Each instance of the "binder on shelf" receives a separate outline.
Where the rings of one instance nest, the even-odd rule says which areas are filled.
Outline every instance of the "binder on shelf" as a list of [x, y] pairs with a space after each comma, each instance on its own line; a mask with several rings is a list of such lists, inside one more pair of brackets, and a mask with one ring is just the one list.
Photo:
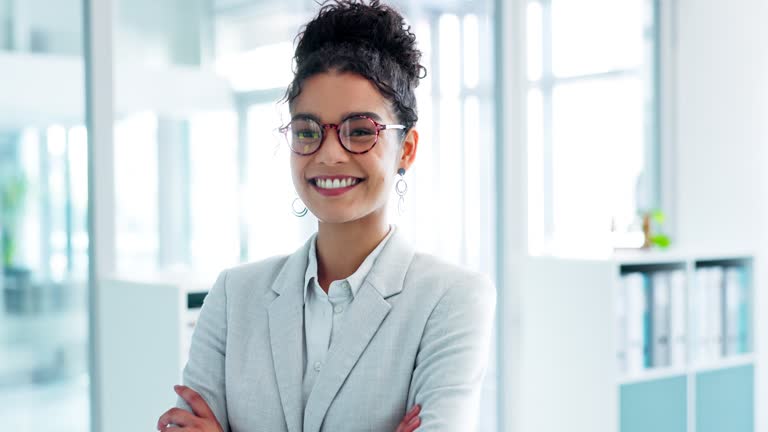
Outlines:
[[652, 347], [651, 351], [653, 356], [651, 364], [654, 367], [662, 367], [670, 365], [670, 323], [671, 319], [670, 302], [670, 291], [669, 276], [668, 272], [656, 272], [651, 275], [652, 285], [652, 300], [653, 306], [651, 315], [652, 317]]
[[708, 313], [709, 317], [710, 347], [710, 358], [719, 358], [723, 356], [724, 350], [723, 319], [723, 302], [723, 281], [724, 277], [723, 268], [719, 266], [715, 266], [710, 268], [708, 292], [709, 298], [708, 303], [710, 308]]
[[617, 363], [619, 373], [623, 375], [628, 372], [627, 358], [628, 340], [628, 326], [627, 301], [628, 297], [627, 292], [627, 287], [622, 283], [617, 287], [616, 292], [615, 308], [616, 314], [616, 331]]
[[709, 358], [709, 345], [710, 341], [709, 326], [709, 321], [707, 315], [709, 308], [708, 300], [709, 300], [708, 290], [709, 268], [698, 268], [695, 273], [694, 302], [695, 332], [695, 357], [697, 362], [703, 361]]
[[729, 356], [747, 353], [750, 351], [749, 344], [749, 320], [750, 298], [747, 270], [742, 267], [730, 266], [724, 270], [724, 328], [725, 344], [724, 355]]
[[725, 292], [725, 313], [724, 318], [725, 326], [725, 349], [724, 354], [728, 356], [742, 353], [741, 348], [740, 339], [741, 329], [739, 328], [741, 321], [739, 316], [742, 299], [741, 300], [742, 291], [741, 291], [739, 270], [734, 267], [728, 267], [725, 272], [724, 290]]
[[623, 278], [623, 284], [627, 299], [626, 326], [626, 369], [628, 373], [633, 374], [651, 366], [652, 356], [650, 307], [650, 286], [647, 275], [637, 272], [626, 274]]
[[747, 353], [752, 351], [751, 344], [751, 330], [752, 326], [751, 317], [751, 310], [752, 300], [750, 278], [749, 271], [743, 267], [739, 267], [739, 276], [741, 296], [740, 295], [739, 318], [739, 335], [738, 342], [739, 346], [738, 353]]
[[743, 263], [735, 261], [716, 263], [720, 265], [707, 265], [696, 270], [696, 292], [694, 296], [695, 305], [696, 357], [699, 362], [715, 360], [719, 358], [747, 353], [751, 352], [751, 315], [752, 301], [749, 268]]
[[685, 270], [674, 270], [669, 273], [670, 301], [670, 310], [671, 314], [670, 321], [670, 365], [676, 367], [683, 366], [687, 360], [686, 347], [687, 349], [687, 292]]
[[643, 330], [643, 352], [644, 368], [649, 368], [653, 367], [653, 320], [652, 313], [653, 307], [652, 286], [649, 276], [644, 274], [643, 277], [643, 299], [644, 307], [642, 316]]

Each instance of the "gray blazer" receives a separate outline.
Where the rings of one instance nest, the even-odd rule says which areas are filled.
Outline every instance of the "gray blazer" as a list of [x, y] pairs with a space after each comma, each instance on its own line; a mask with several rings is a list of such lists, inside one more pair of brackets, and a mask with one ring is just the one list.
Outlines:
[[[420, 431], [468, 431], [476, 428], [481, 386], [487, 362], [496, 298], [494, 287], [486, 277], [446, 263], [430, 255], [415, 253], [399, 229], [385, 246], [343, 318], [342, 325], [330, 348], [304, 410], [302, 406], [303, 348], [303, 285], [309, 241], [293, 254], [245, 264], [222, 272], [205, 300], [192, 340], [189, 359], [183, 373], [183, 383], [199, 392], [216, 415], [224, 431], [251, 432], [394, 431], [408, 409], [416, 403], [422, 405]], [[177, 406], [190, 410], [182, 399]]]

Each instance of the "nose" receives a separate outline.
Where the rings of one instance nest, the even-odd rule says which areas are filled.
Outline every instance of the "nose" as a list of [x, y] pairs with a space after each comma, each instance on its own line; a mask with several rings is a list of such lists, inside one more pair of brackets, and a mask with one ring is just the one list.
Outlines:
[[328, 165], [332, 165], [345, 162], [349, 160], [349, 155], [339, 140], [337, 129], [330, 127], [326, 127], [325, 132], [324, 141], [318, 150], [315, 154], [315, 160], [319, 163]]

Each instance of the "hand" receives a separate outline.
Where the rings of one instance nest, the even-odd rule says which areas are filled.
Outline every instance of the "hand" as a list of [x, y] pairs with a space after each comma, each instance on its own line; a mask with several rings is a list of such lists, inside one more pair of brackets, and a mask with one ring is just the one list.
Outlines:
[[398, 426], [395, 432], [411, 432], [417, 429], [421, 423], [420, 418], [418, 415], [421, 409], [420, 405], [415, 405], [405, 416], [401, 422]]
[[184, 431], [193, 432], [223, 432], [223, 431], [213, 412], [203, 398], [196, 392], [190, 388], [185, 386], [178, 385], [173, 388], [179, 396], [186, 401], [193, 411], [192, 413], [180, 408], [172, 408], [165, 412], [158, 420], [157, 429], [162, 432], [170, 431], [173, 432], [180, 432]]

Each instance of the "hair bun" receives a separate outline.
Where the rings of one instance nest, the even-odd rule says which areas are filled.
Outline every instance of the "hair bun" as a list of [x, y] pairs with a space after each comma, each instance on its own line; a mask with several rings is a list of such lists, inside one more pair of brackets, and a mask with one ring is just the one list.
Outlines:
[[313, 53], [344, 45], [364, 49], [372, 49], [388, 56], [401, 67], [404, 73], [413, 84], [417, 85], [419, 79], [425, 77], [426, 69], [420, 64], [421, 52], [417, 49], [415, 35], [400, 13], [387, 5], [383, 5], [377, 0], [367, 2], [360, 0], [339, 0], [329, 3], [324, 3], [315, 19], [308, 23], [299, 35], [300, 39], [295, 52], [295, 61], [300, 64]]
[[297, 37], [294, 59], [295, 63], [294, 78], [286, 90], [285, 100], [292, 104], [300, 94], [305, 80], [314, 75], [332, 70], [342, 73], [355, 73], [369, 80], [391, 103], [397, 118], [408, 130], [418, 121], [417, 104], [414, 90], [426, 73], [426, 69], [420, 64], [421, 53], [416, 47], [416, 38], [402, 16], [394, 9], [375, 0], [369, 2], [362, 0], [338, 0], [322, 3], [318, 15], [305, 25]]

